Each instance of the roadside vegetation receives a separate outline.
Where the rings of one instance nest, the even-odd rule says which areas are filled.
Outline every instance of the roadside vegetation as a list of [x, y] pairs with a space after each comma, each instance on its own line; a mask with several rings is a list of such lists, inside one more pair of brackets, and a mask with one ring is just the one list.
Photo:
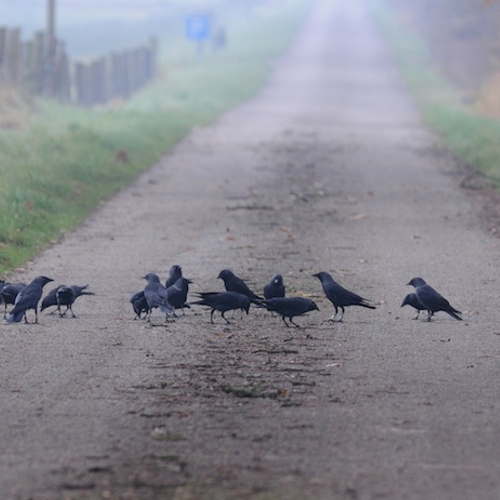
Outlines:
[[128, 102], [114, 102], [102, 108], [90, 110], [66, 106], [43, 100], [30, 101], [14, 93], [0, 98], [0, 154], [0, 276], [23, 265], [40, 251], [77, 226], [90, 212], [154, 163], [194, 127], [209, 124], [226, 111], [251, 97], [265, 82], [274, 60], [282, 54], [292, 41], [310, 6], [308, 0], [287, 0], [249, 9], [246, 16], [234, 17], [226, 27], [228, 43], [226, 47], [216, 52], [207, 47], [200, 55], [193, 44], [183, 39], [182, 27], [162, 42], [161, 71], [156, 81], [138, 93]]
[[482, 115], [478, 112], [476, 98], [462, 92], [435, 69], [435, 62], [423, 37], [409, 26], [405, 19], [389, 6], [385, 0], [372, 0], [370, 4], [373, 16], [392, 49], [401, 73], [408, 88], [414, 97], [420, 109], [424, 122], [442, 137], [444, 143], [465, 163], [485, 175], [500, 189], [500, 120]]

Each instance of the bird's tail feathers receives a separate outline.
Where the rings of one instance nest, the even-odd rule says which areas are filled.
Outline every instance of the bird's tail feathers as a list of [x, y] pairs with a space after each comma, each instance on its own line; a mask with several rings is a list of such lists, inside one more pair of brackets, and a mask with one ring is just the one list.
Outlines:
[[167, 304], [163, 303], [158, 306], [161, 312], [167, 314], [171, 314], [174, 312], [174, 308], [169, 304]]
[[460, 321], [464, 321], [463, 320], [458, 314], [462, 314], [461, 312], [451, 307], [450, 309], [445, 311], [446, 312], [451, 316], [456, 319]]
[[362, 299], [364, 300], [357, 305], [359, 305], [366, 308], [372, 309], [376, 309], [376, 306], [372, 304], [368, 301], [364, 299]]
[[17, 323], [21, 321], [24, 315], [25, 311], [19, 311], [17, 312], [11, 312], [11, 314], [6, 318], [7, 323]]

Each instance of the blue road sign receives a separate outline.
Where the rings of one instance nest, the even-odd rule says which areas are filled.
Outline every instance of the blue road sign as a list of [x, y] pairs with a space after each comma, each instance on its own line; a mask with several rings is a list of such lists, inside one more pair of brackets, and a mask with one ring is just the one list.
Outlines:
[[190, 15], [186, 17], [185, 29], [186, 37], [191, 40], [196, 40], [200, 41], [208, 39], [210, 35], [210, 19], [208, 15], [200, 14], [196, 14], [194, 15]]

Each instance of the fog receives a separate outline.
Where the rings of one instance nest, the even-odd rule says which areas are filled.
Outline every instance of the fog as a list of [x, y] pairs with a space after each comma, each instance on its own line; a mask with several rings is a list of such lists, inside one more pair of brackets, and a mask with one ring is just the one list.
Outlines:
[[[182, 29], [183, 18], [189, 13], [208, 12], [230, 6], [233, 10], [236, 5], [242, 6], [248, 4], [247, 0], [110, 0], [56, 0], [56, 33], [58, 38], [65, 41], [68, 52], [74, 56], [95, 56], [111, 51], [126, 48], [145, 41], [152, 35], [160, 37], [174, 29]], [[2, 14], [2, 25], [22, 28], [22, 39], [29, 39], [35, 32], [44, 30], [46, 25], [48, 0], [24, 0], [20, 3], [9, 0], [0, 0], [0, 7]]]
[[389, 4], [397, 11], [403, 21], [420, 34], [427, 44], [438, 68], [459, 87], [472, 93], [483, 87], [493, 77], [500, 71], [500, 2], [496, 0], [420, 0], [409, 1], [388, 0]]

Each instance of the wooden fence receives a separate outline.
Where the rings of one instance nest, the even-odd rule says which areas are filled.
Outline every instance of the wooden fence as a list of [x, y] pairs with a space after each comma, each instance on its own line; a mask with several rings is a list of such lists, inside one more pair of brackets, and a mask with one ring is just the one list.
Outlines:
[[69, 61], [64, 42], [57, 40], [50, 41], [46, 33], [38, 31], [30, 41], [22, 41], [20, 28], [0, 27], [0, 87], [19, 88], [31, 94], [54, 99], [59, 101], [88, 107], [109, 102], [115, 99], [126, 99], [134, 92], [156, 77], [158, 45], [155, 38], [138, 47], [87, 61]]

